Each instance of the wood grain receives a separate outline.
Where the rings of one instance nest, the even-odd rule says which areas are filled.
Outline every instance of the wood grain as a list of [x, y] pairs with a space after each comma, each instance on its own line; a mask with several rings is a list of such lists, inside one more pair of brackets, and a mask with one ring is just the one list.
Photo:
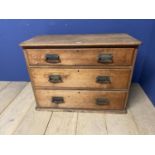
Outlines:
[[12, 82], [6, 86], [0, 93], [0, 113], [2, 113], [5, 109], [16, 97], [22, 90], [26, 85], [26, 82]]
[[21, 92], [16, 98], [7, 108], [0, 116], [0, 134], [12, 134], [16, 129], [19, 124], [22, 120], [28, 110], [34, 102], [34, 97], [32, 91], [31, 86], [29, 83]]
[[40, 135], [44, 134], [45, 131], [47, 126], [50, 119], [50, 117], [52, 113], [47, 111], [36, 111], [35, 108], [35, 104], [34, 102], [32, 106], [29, 110], [24, 117], [24, 118], [20, 124], [19, 125], [14, 133], [14, 134], [19, 135]]
[[[123, 66], [128, 66], [132, 65], [133, 60], [134, 48], [95, 48], [69, 49], [41, 49], [37, 48], [39, 49], [25, 49], [26, 54], [27, 54], [29, 65], [35, 65], [54, 66], [71, 65], [75, 66], [80, 65], [84, 65], [111, 66], [116, 66], [114, 65]], [[48, 63], [46, 60], [46, 54], [57, 54], [60, 58], [61, 63]], [[99, 63], [98, 61], [98, 57], [102, 54], [111, 54], [112, 56], [112, 62], [110, 63]]]
[[[36, 90], [36, 93], [38, 102], [38, 106], [43, 108], [62, 108], [85, 109], [92, 109], [101, 110], [105, 109], [109, 110], [112, 109], [123, 110], [125, 98], [126, 98], [127, 92], [119, 91], [86, 91], [68, 90]], [[56, 96], [63, 97], [64, 99], [64, 103], [60, 104], [51, 103], [52, 97]], [[98, 98], [106, 98], [109, 100], [109, 104], [103, 105], [97, 105], [96, 103], [96, 99]]]
[[120, 46], [118, 45], [125, 46], [137, 46], [142, 43], [138, 40], [132, 37], [127, 34], [87, 34], [83, 35], [49, 35], [37, 36], [33, 38], [21, 43], [20, 46], [25, 47], [29, 47], [44, 46], [48, 47], [67, 46], [105, 46]]
[[107, 134], [106, 125], [105, 118], [104, 114], [94, 113], [80, 113], [78, 114], [77, 129], [76, 134], [81, 135], [100, 135], [100, 134], [102, 135]]
[[53, 112], [52, 117], [50, 121], [45, 134], [52, 134], [50, 135], [54, 134], [59, 135], [57, 134], [61, 135], [65, 135], [70, 134], [68, 135], [73, 135], [75, 134], [77, 119], [77, 113], [63, 112]]
[[[60, 69], [40, 68], [30, 68], [31, 76], [34, 86], [50, 87], [59, 89], [60, 88], [66, 88], [71, 89], [69, 88], [74, 88], [79, 89], [77, 88], [84, 89], [96, 88], [103, 89], [127, 89], [128, 87], [128, 82], [130, 78], [131, 69], [110, 69], [112, 70], [106, 69]], [[111, 82], [110, 83], [102, 84], [96, 82], [96, 78], [99, 76], [107, 76], [109, 77]], [[60, 75], [62, 79], [62, 82], [60, 83], [53, 83], [49, 82], [49, 76], [51, 75]]]

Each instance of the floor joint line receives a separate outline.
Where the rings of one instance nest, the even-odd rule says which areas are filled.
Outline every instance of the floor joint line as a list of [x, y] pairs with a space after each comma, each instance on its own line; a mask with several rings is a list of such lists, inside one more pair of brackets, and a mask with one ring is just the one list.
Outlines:
[[47, 124], [44, 132], [43, 135], [45, 135], [50, 122], [52, 118], [53, 112], [51, 112], [51, 114], [49, 118], [49, 120]]
[[77, 116], [75, 129], [75, 135], [77, 135], [77, 131], [78, 123], [79, 112], [77, 112]]

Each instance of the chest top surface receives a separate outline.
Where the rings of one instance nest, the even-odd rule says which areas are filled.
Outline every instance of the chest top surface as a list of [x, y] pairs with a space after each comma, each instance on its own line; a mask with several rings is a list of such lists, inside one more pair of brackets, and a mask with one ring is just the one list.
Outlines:
[[82, 47], [93, 46], [95, 47], [100, 46], [137, 46], [141, 44], [142, 43], [138, 40], [127, 34], [83, 34], [79, 35], [45, 35], [33, 37], [33, 38], [23, 42], [19, 45], [26, 48], [27, 47], [42, 47], [40, 46], [47, 47], [59, 47], [57, 46], [69, 47], [84, 46]]

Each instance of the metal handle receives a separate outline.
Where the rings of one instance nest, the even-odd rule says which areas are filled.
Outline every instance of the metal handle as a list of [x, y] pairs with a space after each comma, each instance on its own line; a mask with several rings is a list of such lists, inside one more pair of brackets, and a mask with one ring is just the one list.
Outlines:
[[105, 98], [97, 98], [96, 100], [96, 104], [99, 105], [108, 105], [110, 103], [109, 99]]
[[55, 54], [46, 54], [45, 59], [46, 62], [51, 63], [60, 63], [61, 62], [60, 59], [59, 55]]
[[98, 63], [112, 63], [113, 62], [113, 58], [112, 54], [100, 54], [98, 58]]
[[52, 97], [52, 98], [51, 102], [57, 104], [65, 103], [64, 102], [64, 98], [63, 97], [56, 96]]
[[97, 76], [96, 79], [96, 83], [104, 84], [108, 84], [111, 83], [110, 77], [108, 76]]
[[59, 75], [50, 75], [49, 78], [49, 82], [54, 83], [59, 83], [63, 82], [62, 79], [63, 78]]

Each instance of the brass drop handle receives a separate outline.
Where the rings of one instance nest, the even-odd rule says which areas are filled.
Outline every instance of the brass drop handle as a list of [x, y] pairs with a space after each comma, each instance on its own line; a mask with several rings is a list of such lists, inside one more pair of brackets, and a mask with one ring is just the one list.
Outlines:
[[59, 104], [64, 103], [64, 98], [59, 96], [53, 96], [51, 100], [52, 103]]
[[96, 79], [96, 83], [105, 84], [107, 84], [111, 83], [111, 80], [109, 76], [97, 76]]
[[110, 102], [108, 98], [97, 98], [96, 100], [96, 104], [99, 105], [106, 105], [110, 104]]
[[113, 62], [113, 58], [112, 54], [100, 54], [98, 57], [98, 63], [112, 63]]
[[49, 82], [52, 83], [59, 83], [63, 82], [62, 77], [59, 75], [49, 75]]
[[61, 63], [60, 58], [58, 54], [46, 54], [45, 57], [45, 61], [49, 63], [60, 63], [60, 61]]

